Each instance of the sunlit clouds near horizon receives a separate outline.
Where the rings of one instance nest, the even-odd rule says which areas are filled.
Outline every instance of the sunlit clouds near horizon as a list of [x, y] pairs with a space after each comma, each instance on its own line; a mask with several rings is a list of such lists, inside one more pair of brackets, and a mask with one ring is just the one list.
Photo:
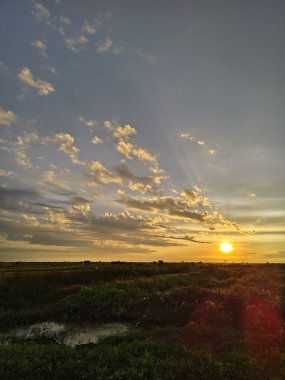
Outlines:
[[226, 258], [236, 262], [284, 261], [284, 204], [285, 164], [283, 147], [284, 137], [284, 72], [280, 64], [285, 57], [283, 44], [284, 28], [281, 15], [285, 7], [278, 2], [268, 13], [266, 2], [256, 2], [256, 8], [233, 2], [230, 7], [223, 1], [199, 3], [195, 2], [145, 2], [137, 5], [129, 1], [103, 1], [69, 2], [65, 0], [20, 2], [15, 0], [0, 5], [0, 25], [2, 40], [0, 51], [0, 261], [49, 261], [106, 260], [149, 261], [161, 259], [168, 261], [223, 261], [225, 257], [218, 248], [224, 240], [233, 245]]

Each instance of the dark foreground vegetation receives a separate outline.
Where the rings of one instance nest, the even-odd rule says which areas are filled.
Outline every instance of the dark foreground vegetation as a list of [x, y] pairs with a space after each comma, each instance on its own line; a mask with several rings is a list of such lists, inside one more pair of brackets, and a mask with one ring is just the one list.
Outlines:
[[0, 379], [94, 379], [98, 380], [181, 379], [206, 380], [269, 379], [280, 380], [285, 379], [284, 321], [285, 265], [264, 265], [162, 264], [115, 264], [98, 263], [84, 266], [77, 264], [38, 264], [0, 265], [0, 327], [3, 331], [12, 327], [41, 321], [84, 322], [94, 323], [119, 322], [130, 322], [134, 327], [127, 335], [109, 337], [96, 344], [81, 345], [73, 348], [58, 344], [55, 340], [42, 337], [31, 339], [16, 339], [14, 343], [0, 345]]

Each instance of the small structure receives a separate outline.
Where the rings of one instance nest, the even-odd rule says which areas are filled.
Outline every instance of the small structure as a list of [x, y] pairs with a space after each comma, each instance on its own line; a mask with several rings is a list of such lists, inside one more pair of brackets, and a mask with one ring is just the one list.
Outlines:
[[82, 260], [82, 265], [86, 266], [91, 264], [91, 261], [89, 260], [84, 260], [83, 262]]
[[161, 265], [164, 263], [163, 260], [158, 260], [158, 264]]

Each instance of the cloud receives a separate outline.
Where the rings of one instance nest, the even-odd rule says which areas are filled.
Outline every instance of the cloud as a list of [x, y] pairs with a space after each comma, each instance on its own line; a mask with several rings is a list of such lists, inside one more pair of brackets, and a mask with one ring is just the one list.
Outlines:
[[98, 144], [102, 144], [103, 143], [102, 138], [101, 140], [98, 136], [94, 136], [94, 138], [92, 140], [92, 144], [97, 145]]
[[132, 198], [130, 197], [122, 196], [117, 202], [125, 205], [131, 208], [136, 209], [144, 210], [150, 212], [163, 212], [168, 215], [176, 217], [185, 219], [189, 219], [195, 221], [203, 222], [206, 216], [205, 212], [201, 213], [192, 210], [188, 202], [184, 201], [177, 197], [175, 198], [171, 196], [165, 196], [141, 199]]
[[137, 134], [137, 132], [135, 128], [128, 124], [127, 124], [123, 126], [118, 126], [114, 131], [112, 135], [120, 140], [128, 140], [130, 136]]
[[205, 241], [201, 241], [196, 239], [195, 237], [187, 235], [182, 236], [166, 235], [162, 235], [161, 237], [169, 239], [179, 240], [183, 240], [196, 243], [203, 244], [212, 244], [211, 242]]
[[84, 23], [82, 29], [81, 27], [81, 32], [84, 33], [90, 34], [92, 35], [96, 33], [96, 31], [95, 26], [91, 24], [86, 20], [84, 20]]
[[88, 223], [92, 215], [92, 211], [90, 203], [87, 200], [83, 199], [76, 199], [74, 203], [72, 205], [68, 210], [66, 214], [66, 216], [70, 218], [70, 219], [74, 219], [82, 221], [87, 221]]
[[18, 165], [24, 168], [30, 168], [32, 166], [30, 161], [28, 157], [27, 156], [26, 152], [22, 150], [18, 150], [14, 149], [15, 157], [15, 159]]
[[25, 210], [29, 210], [32, 211], [33, 205], [41, 199], [38, 192], [33, 190], [29, 190], [10, 188], [0, 188], [0, 209], [10, 211], [17, 211], [21, 212]]
[[102, 40], [99, 44], [98, 42], [98, 47], [97, 49], [98, 53], [103, 54], [107, 53], [112, 47], [113, 45], [113, 40], [112, 42], [111, 38], [107, 37], [103, 42]]
[[156, 193], [160, 191], [160, 189], [156, 185], [160, 185], [161, 181], [167, 178], [168, 177], [162, 176], [138, 176], [132, 173], [131, 171], [125, 163], [121, 163], [119, 166], [115, 167], [115, 171], [118, 176], [122, 179], [122, 181], [126, 180], [130, 181], [128, 183], [128, 187], [133, 191], [138, 191], [142, 193], [142, 194], [147, 193]]
[[[94, 214], [90, 205], [85, 199], [75, 199], [67, 209], [44, 206], [40, 209], [35, 209], [35, 205], [39, 204], [38, 200], [33, 203], [31, 199], [38, 199], [38, 193], [33, 194], [26, 191], [14, 193], [12, 189], [9, 196], [16, 208], [10, 209], [11, 212], [17, 211], [21, 214], [16, 218], [10, 217], [0, 218], [0, 226], [3, 238], [5, 242], [14, 241], [26, 242], [30, 244], [45, 245], [63, 247], [89, 247], [94, 250], [94, 244], [99, 247], [103, 245], [108, 247], [108, 251], [112, 252], [114, 247], [123, 252], [127, 249], [138, 250], [133, 247], [138, 245], [147, 246], [167, 246], [178, 245], [177, 243], [169, 242], [165, 239], [149, 234], [153, 231], [159, 231], [165, 227], [160, 225], [160, 218], [144, 217], [140, 215], [132, 215], [129, 211], [125, 210], [117, 214], [109, 213], [105, 213], [100, 216]], [[26, 208], [23, 208], [23, 201], [28, 203]], [[33, 215], [29, 212], [31, 209], [35, 211]], [[150, 251], [143, 248], [144, 253]]]
[[21, 167], [25, 168], [29, 168], [33, 166], [32, 165], [28, 157], [27, 156], [26, 152], [30, 147], [31, 144], [35, 142], [39, 141], [39, 137], [37, 133], [35, 132], [24, 132], [24, 134], [20, 136], [17, 136], [16, 141], [13, 145], [12, 149], [15, 155], [15, 159], [17, 164]]
[[47, 48], [46, 42], [45, 44], [43, 41], [37, 40], [31, 43], [32, 45], [33, 46], [40, 50], [45, 51]]
[[3, 169], [0, 169], [0, 177], [10, 177], [10, 178], [14, 176], [15, 173], [12, 171], [7, 171]]
[[70, 19], [68, 17], [64, 16], [60, 16], [59, 20], [64, 24], [69, 26], [70, 25], [71, 25]]
[[39, 40], [38, 40], [31, 42], [31, 45], [35, 47], [41, 54], [42, 56], [46, 58], [47, 56], [46, 52], [47, 48], [47, 43]]
[[132, 159], [132, 156], [137, 158], [142, 161], [145, 161], [156, 162], [156, 157], [150, 152], [146, 149], [136, 146], [128, 142], [123, 141], [119, 141], [116, 146], [116, 150], [126, 158], [131, 159]]
[[202, 198], [201, 194], [202, 190], [197, 186], [195, 186], [191, 189], [185, 189], [180, 193], [181, 195], [182, 196], [186, 198], [189, 203], [194, 205], [195, 204], [202, 201], [203, 200], [204, 202], [204, 197]]
[[65, 38], [66, 47], [71, 50], [75, 52], [77, 52], [85, 45], [89, 42], [88, 38], [86, 36], [82, 35], [81, 35], [77, 37], [73, 37]]
[[11, 111], [7, 111], [0, 107], [0, 125], [7, 127], [11, 126], [15, 121], [16, 119], [16, 115]]
[[156, 161], [156, 157], [150, 152], [147, 149], [136, 146], [129, 142], [129, 138], [137, 134], [137, 132], [135, 128], [129, 124], [125, 124], [124, 126], [116, 125], [109, 121], [104, 121], [104, 128], [110, 132], [112, 132], [113, 137], [117, 138], [118, 142], [116, 145], [116, 150], [126, 158], [128, 159], [132, 159], [132, 157], [135, 157], [142, 161], [147, 161], [154, 162], [156, 167], [158, 167]]
[[111, 184], [119, 184], [122, 182], [120, 178], [118, 176], [114, 175], [99, 161], [90, 161], [88, 165], [91, 171], [92, 172], [88, 175], [87, 175], [90, 184], [102, 185]]
[[59, 146], [58, 150], [63, 153], [67, 155], [74, 164], [84, 164], [79, 160], [79, 156], [80, 152], [79, 148], [74, 145], [74, 137], [67, 133], [59, 133], [49, 137], [45, 138], [43, 141], [44, 144], [51, 142], [58, 144]]
[[99, 124], [99, 122], [95, 120], [83, 118], [84, 117], [79, 117], [78, 119], [81, 123], [82, 124], [90, 128], [91, 130], [93, 127], [97, 127]]
[[157, 163], [155, 165], [150, 167], [149, 169], [150, 173], [151, 171], [152, 173], [157, 175], [158, 174], [163, 174], [164, 172], [165, 171], [160, 168], [159, 167]]
[[115, 127], [111, 121], [106, 120], [103, 124], [104, 128], [105, 129], [109, 132], [113, 131], [113, 130]]
[[35, 142], [39, 140], [39, 136], [38, 136], [37, 132], [24, 132], [24, 134], [20, 136], [17, 137], [15, 145], [18, 146], [20, 146], [26, 149], [30, 147], [30, 144]]
[[189, 134], [191, 133], [186, 133], [182, 132], [180, 135], [180, 136], [182, 139], [186, 139], [192, 141], [194, 141], [194, 137], [191, 135]]
[[[110, 167], [109, 155], [106, 159], [108, 164], [97, 159], [93, 161], [80, 157], [84, 152], [78, 148], [74, 137], [68, 133], [58, 133], [45, 137], [40, 137], [34, 132], [26, 132], [17, 137], [16, 141], [6, 144], [15, 155], [17, 163], [23, 167], [32, 167], [26, 151], [36, 142], [45, 145], [49, 144], [67, 156], [73, 163], [81, 165], [69, 172], [62, 167], [52, 165], [46, 156], [40, 163], [40, 167], [32, 171], [31, 186], [36, 186], [37, 190], [18, 192], [8, 189], [12, 194], [0, 192], [4, 200], [0, 202], [3, 211], [0, 215], [1, 231], [6, 234], [7, 242], [24, 242], [28, 245], [35, 245], [34, 249], [47, 245], [61, 249], [74, 250], [79, 247], [92, 251], [99, 246], [108, 247], [110, 254], [113, 248], [121, 252], [139, 246], [146, 252], [148, 247], [157, 247], [186, 246], [192, 243], [209, 243], [206, 238], [201, 240], [195, 236], [198, 224], [205, 228], [216, 229], [224, 232], [228, 228], [238, 229], [238, 225], [222, 216], [208, 200], [198, 186], [188, 187], [168, 193], [163, 181], [168, 178], [163, 170], [158, 165], [156, 156], [147, 150], [136, 145], [132, 141], [137, 133], [136, 129], [130, 124], [121, 125], [115, 120], [105, 121], [102, 127], [96, 120], [80, 116], [78, 122], [91, 129], [100, 125], [99, 136], [92, 134], [88, 142], [91, 149], [91, 144], [100, 144], [104, 138], [106, 146], [110, 143], [114, 149], [125, 147], [124, 157], [139, 159], [131, 162], [123, 160]], [[71, 191], [72, 180], [76, 182], [77, 195]], [[11, 174], [7, 169], [0, 173], [8, 178]], [[94, 154], [102, 153], [102, 148], [92, 150]], [[188, 228], [190, 222], [196, 225], [193, 230]], [[131, 191], [136, 192], [133, 197]], [[18, 174], [17, 181], [21, 180]], [[205, 230], [208, 236], [209, 231]]]
[[66, 214], [71, 220], [75, 220], [88, 223], [88, 227], [93, 231], [96, 226], [96, 232], [103, 233], [111, 233], [113, 229], [118, 230], [131, 231], [146, 230], [161, 229], [157, 219], [155, 218], [145, 217], [138, 215], [133, 215], [127, 210], [122, 211], [121, 213], [115, 214], [106, 212], [101, 216], [96, 216], [92, 211], [90, 205], [86, 203], [78, 206], [72, 206]]
[[[212, 212], [206, 214], [205, 217], [205, 221], [211, 223], [213, 229], [215, 229], [217, 227], [224, 226], [241, 232], [239, 224], [230, 220], [226, 219], [223, 215], [216, 211], [212, 211]], [[246, 232], [245, 232], [243, 233], [248, 233]], [[252, 233], [251, 231], [250, 234]]]
[[18, 78], [24, 83], [29, 86], [38, 90], [38, 94], [44, 96], [48, 95], [54, 92], [55, 92], [55, 90], [52, 84], [40, 79], [35, 79], [32, 74], [29, 68], [25, 67], [24, 67], [18, 75]]
[[59, 187], [64, 189], [68, 189], [70, 188], [69, 183], [68, 181], [60, 177], [63, 173], [62, 171], [58, 172], [56, 172], [53, 170], [49, 170], [43, 172], [39, 180], [39, 184], [46, 184], [51, 185], [55, 187]]
[[32, 13], [37, 21], [45, 22], [46, 24], [50, 25], [50, 23], [51, 15], [47, 8], [40, 3], [36, 2], [34, 4], [34, 10]]
[[106, 37], [106, 39], [102, 41], [100, 41], [97, 45], [97, 52], [101, 54], [112, 53], [116, 55], [118, 55], [124, 52], [125, 48], [126, 47], [119, 45], [121, 46], [114, 45], [112, 40], [110, 37]]
[[209, 147], [207, 143], [203, 140], [196, 139], [193, 135], [188, 132], [181, 132], [180, 134], [180, 138], [182, 139], [191, 141], [196, 144], [202, 147], [207, 150], [208, 154], [212, 155], [216, 153], [216, 148], [214, 149], [213, 147]]
[[56, 74], [56, 69], [52, 66], [48, 65], [50, 66], [47, 66], [48, 71], [52, 73], [52, 74]]

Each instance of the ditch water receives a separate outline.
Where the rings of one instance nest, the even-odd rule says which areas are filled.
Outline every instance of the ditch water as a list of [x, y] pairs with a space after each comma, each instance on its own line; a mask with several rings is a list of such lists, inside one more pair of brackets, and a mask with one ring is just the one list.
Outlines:
[[34, 338], [42, 336], [55, 339], [54, 340], [58, 343], [73, 347], [84, 344], [94, 343], [94, 344], [98, 343], [100, 339], [115, 335], [125, 335], [130, 329], [130, 325], [119, 323], [109, 323], [97, 325], [83, 324], [66, 324], [54, 322], [40, 322], [42, 323], [37, 323], [26, 326], [14, 328], [4, 332], [0, 332], [0, 341], [5, 344], [9, 343], [13, 337], [18, 338]]

